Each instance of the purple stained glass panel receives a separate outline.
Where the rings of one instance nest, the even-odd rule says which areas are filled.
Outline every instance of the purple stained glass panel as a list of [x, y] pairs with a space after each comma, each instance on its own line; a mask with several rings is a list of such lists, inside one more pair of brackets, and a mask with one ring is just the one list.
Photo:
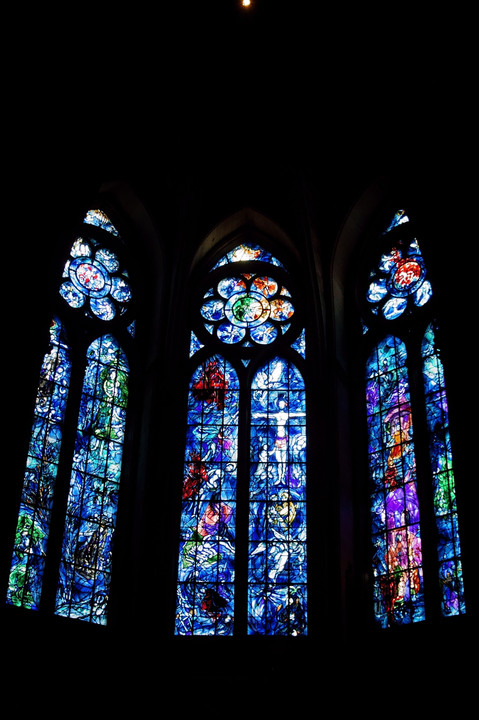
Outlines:
[[369, 468], [373, 555], [375, 617], [382, 627], [419, 621], [424, 619], [422, 550], [419, 509], [416, 481], [416, 464], [406, 351], [405, 345], [397, 338], [389, 336], [378, 345], [367, 362], [367, 414], [369, 438]]

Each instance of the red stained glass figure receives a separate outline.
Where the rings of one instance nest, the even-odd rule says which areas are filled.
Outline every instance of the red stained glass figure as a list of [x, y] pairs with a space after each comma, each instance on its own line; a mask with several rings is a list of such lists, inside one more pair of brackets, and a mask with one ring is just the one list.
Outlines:
[[216, 360], [210, 360], [204, 368], [204, 372], [201, 378], [193, 385], [192, 390], [194, 397], [198, 400], [208, 403], [215, 402], [218, 409], [223, 409], [225, 402], [225, 395], [228, 385], [225, 375], [220, 369]]
[[185, 500], [191, 499], [197, 495], [202, 484], [207, 480], [208, 476], [205, 464], [201, 460], [199, 453], [193, 452], [190, 457], [191, 462], [189, 463], [188, 468], [187, 475], [184, 482], [182, 498]]

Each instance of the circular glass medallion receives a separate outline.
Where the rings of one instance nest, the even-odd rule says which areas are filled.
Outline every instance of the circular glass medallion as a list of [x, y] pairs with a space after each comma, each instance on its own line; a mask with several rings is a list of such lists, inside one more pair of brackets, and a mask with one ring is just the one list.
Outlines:
[[388, 280], [388, 285], [392, 294], [399, 297], [405, 296], [415, 291], [421, 283], [424, 277], [424, 269], [423, 265], [418, 259], [412, 258], [406, 258], [398, 263], [396, 267], [391, 274]]
[[271, 302], [271, 312], [273, 318], [279, 321], [283, 321], [291, 317], [294, 311], [292, 303], [290, 301], [282, 299], [276, 299]]
[[403, 313], [407, 306], [407, 298], [392, 298], [386, 302], [383, 307], [383, 314], [386, 319], [390, 320], [394, 319], [398, 317]]
[[90, 305], [91, 309], [96, 316], [103, 320], [111, 320], [115, 315], [115, 306], [108, 298], [104, 297], [99, 299], [93, 298], [90, 301]]
[[225, 309], [226, 315], [232, 324], [241, 327], [254, 327], [264, 322], [269, 317], [270, 307], [268, 300], [259, 293], [250, 292], [248, 293], [238, 293], [233, 295], [228, 301]]
[[227, 277], [219, 281], [217, 288], [220, 295], [224, 298], [229, 298], [235, 293], [241, 292], [246, 290], [246, 285], [243, 279], [236, 277]]
[[70, 276], [73, 283], [80, 291], [95, 297], [101, 297], [109, 293], [110, 287], [110, 281], [108, 273], [99, 263], [93, 262], [88, 262], [81, 258], [78, 258], [70, 263]]
[[266, 297], [270, 297], [274, 295], [278, 290], [278, 286], [277, 282], [273, 279], [268, 277], [256, 277], [252, 283], [252, 288], [256, 291], [260, 292]]
[[277, 328], [273, 324], [272, 322], [268, 321], [258, 326], [251, 328], [250, 331], [251, 338], [256, 342], [260, 344], [265, 345], [272, 343], [276, 339], [278, 332]]
[[239, 342], [243, 340], [245, 336], [246, 332], [243, 328], [235, 326], [228, 322], [220, 324], [217, 330], [218, 338], [223, 342], [229, 344], [234, 344]]
[[204, 319], [210, 321], [216, 321], [222, 319], [224, 315], [223, 303], [219, 300], [213, 299], [203, 304], [201, 308], [201, 313]]
[[60, 294], [64, 299], [71, 307], [76, 308], [82, 307], [85, 301], [85, 297], [84, 293], [79, 291], [70, 281], [66, 281], [61, 285], [60, 290]]
[[108, 271], [113, 272], [117, 271], [120, 266], [117, 256], [111, 251], [105, 248], [101, 248], [96, 254], [96, 258], [106, 267]]

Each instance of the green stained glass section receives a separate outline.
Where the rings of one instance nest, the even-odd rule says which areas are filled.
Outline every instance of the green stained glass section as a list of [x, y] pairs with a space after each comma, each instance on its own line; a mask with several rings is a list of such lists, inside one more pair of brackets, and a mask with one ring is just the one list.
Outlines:
[[429, 445], [433, 484], [434, 511], [437, 529], [438, 543], [439, 576], [441, 592], [441, 612], [445, 616], [465, 614], [464, 586], [463, 582], [457, 504], [450, 433], [448, 408], [443, 365], [437, 345], [433, 326], [429, 325], [422, 344], [423, 374], [426, 402], [426, 415], [429, 434]]
[[113, 552], [113, 548], [118, 502], [127, 406], [129, 369], [127, 359], [115, 339], [108, 335], [93, 341], [87, 352], [87, 363], [82, 392], [72, 468], [56, 600], [56, 614], [106, 625]]
[[66, 405], [68, 396], [71, 368], [70, 350], [65, 338], [62, 325], [54, 319], [50, 328], [50, 342], [48, 351], [43, 360], [35, 405], [32, 431], [29, 445], [14, 546], [7, 596], [7, 603], [35, 610], [39, 608], [47, 549], [54, 491], [58, 468]]

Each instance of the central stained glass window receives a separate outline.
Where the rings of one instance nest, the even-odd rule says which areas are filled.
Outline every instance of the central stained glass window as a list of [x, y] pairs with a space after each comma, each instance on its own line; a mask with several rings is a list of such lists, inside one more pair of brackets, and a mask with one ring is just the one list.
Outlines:
[[[241, 633], [256, 635], [305, 635], [307, 631], [306, 502], [306, 392], [301, 367], [305, 359], [304, 331], [297, 317], [296, 303], [288, 289], [288, 275], [281, 262], [258, 245], [244, 243], [224, 255], [208, 275], [206, 289], [200, 296], [190, 344], [190, 361], [193, 367], [189, 388], [178, 568], [176, 635], [229, 635]], [[261, 348], [268, 353], [259, 362]], [[238, 568], [239, 557], [244, 565]]]

